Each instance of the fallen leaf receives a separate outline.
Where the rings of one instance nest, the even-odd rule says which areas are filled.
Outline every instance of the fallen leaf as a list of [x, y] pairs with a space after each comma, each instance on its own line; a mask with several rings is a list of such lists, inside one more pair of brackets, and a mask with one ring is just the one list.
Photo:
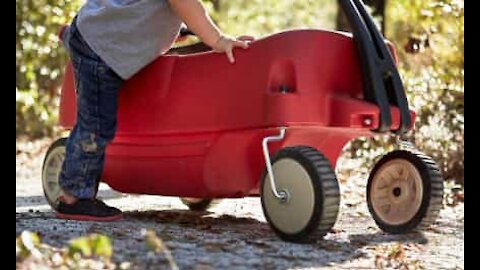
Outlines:
[[38, 247], [40, 243], [40, 239], [39, 234], [28, 231], [23, 231], [20, 236], [17, 240], [17, 250], [17, 254], [20, 259], [23, 259], [31, 255], [36, 259], [38, 259], [42, 258], [42, 255], [38, 249]]
[[105, 258], [109, 259], [112, 255], [113, 251], [112, 250], [112, 246], [110, 240], [107, 236], [98, 234], [91, 234], [86, 236], [77, 238], [70, 241], [68, 251], [69, 255], [73, 256], [78, 253], [85, 257], [89, 257], [96, 256]]

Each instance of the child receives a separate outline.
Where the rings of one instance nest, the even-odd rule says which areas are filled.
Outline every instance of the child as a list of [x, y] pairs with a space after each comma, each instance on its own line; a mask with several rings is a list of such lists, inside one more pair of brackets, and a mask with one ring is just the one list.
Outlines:
[[235, 47], [248, 48], [248, 42], [225, 36], [211, 20], [199, 0], [87, 0], [68, 29], [61, 35], [70, 56], [74, 72], [77, 95], [77, 121], [67, 141], [65, 158], [59, 180], [63, 192], [56, 210], [58, 217], [68, 219], [104, 221], [111, 221], [121, 218], [121, 211], [95, 198], [98, 187], [98, 181], [103, 169], [105, 148], [115, 135], [118, 91], [123, 81], [128, 79], [160, 55], [168, 50], [178, 35], [182, 22], [206, 44], [217, 52], [225, 53], [232, 64], [235, 60], [232, 51]]

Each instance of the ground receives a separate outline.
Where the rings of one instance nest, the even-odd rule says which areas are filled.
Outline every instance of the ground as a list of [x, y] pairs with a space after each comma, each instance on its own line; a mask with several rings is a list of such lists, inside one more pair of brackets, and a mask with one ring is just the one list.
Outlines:
[[[43, 156], [51, 140], [45, 139], [32, 142], [17, 139], [16, 180], [16, 236], [26, 230], [40, 233], [42, 242], [54, 249], [60, 249], [68, 245], [71, 239], [91, 233], [99, 233], [109, 236], [113, 245], [113, 255], [110, 266], [99, 263], [100, 267], [117, 267], [125, 269], [169, 269], [165, 253], [154, 255], [145, 244], [144, 230], [154, 230], [173, 257], [173, 262], [180, 269], [385, 269], [464, 269], [464, 206], [462, 202], [454, 206], [445, 206], [436, 224], [423, 232], [416, 232], [404, 235], [389, 235], [380, 231], [369, 214], [365, 199], [366, 174], [345, 169], [338, 173], [342, 191], [341, 211], [334, 229], [321, 240], [308, 244], [293, 244], [282, 241], [272, 232], [263, 215], [259, 198], [230, 199], [224, 200], [208, 212], [196, 213], [189, 211], [177, 198], [120, 194], [102, 184], [99, 194], [107, 203], [120, 208], [125, 212], [125, 218], [121, 221], [106, 223], [63, 221], [55, 218], [44, 198], [41, 187], [40, 173]], [[18, 263], [17, 268], [29, 268], [26, 263]]]

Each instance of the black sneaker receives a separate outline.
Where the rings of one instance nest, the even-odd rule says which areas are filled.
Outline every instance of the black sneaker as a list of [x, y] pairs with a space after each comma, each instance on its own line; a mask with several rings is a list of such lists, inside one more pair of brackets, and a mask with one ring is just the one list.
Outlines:
[[118, 209], [107, 205], [103, 202], [97, 199], [81, 199], [76, 202], [72, 204], [68, 204], [62, 201], [59, 202], [56, 215], [59, 218], [72, 220], [95, 221], [112, 221], [120, 219], [122, 216], [122, 212]]

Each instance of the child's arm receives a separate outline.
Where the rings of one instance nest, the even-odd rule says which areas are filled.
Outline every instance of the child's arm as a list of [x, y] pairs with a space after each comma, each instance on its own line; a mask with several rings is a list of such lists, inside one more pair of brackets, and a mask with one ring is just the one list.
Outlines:
[[237, 47], [248, 48], [248, 43], [244, 41], [239, 40], [225, 36], [212, 21], [199, 0], [168, 0], [172, 9], [177, 15], [189, 28], [192, 31], [206, 44], [218, 52], [225, 52], [227, 55], [230, 62], [234, 63], [233, 48]]

